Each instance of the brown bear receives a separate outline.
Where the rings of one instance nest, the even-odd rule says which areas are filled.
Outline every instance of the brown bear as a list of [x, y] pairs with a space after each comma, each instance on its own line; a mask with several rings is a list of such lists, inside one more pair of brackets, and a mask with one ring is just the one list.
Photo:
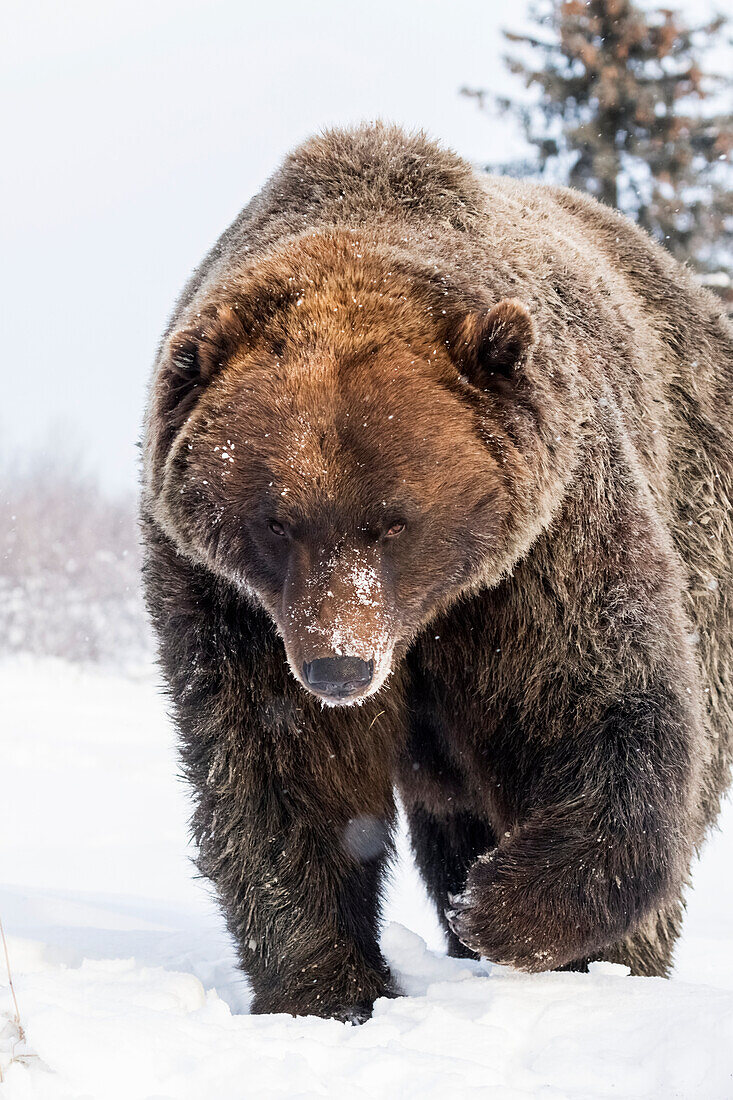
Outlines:
[[486, 176], [423, 136], [374, 125], [316, 136], [292, 153], [204, 259], [178, 301], [155, 365], [145, 431], [142, 507], [146, 589], [196, 802], [193, 826], [203, 873], [213, 881], [254, 991], [254, 1010], [364, 1019], [376, 997], [395, 992], [378, 944], [380, 892], [392, 847], [396, 788], [405, 806], [416, 859], [456, 955], [475, 953], [524, 970], [583, 969], [596, 957], [622, 962], [642, 976], [668, 973], [691, 862], [728, 782], [733, 724], [733, 334], [718, 305], [682, 267], [621, 215], [572, 190]]

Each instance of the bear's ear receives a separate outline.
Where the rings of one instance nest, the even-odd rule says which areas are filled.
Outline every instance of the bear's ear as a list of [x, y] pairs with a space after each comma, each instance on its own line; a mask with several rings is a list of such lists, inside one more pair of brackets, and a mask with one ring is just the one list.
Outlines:
[[244, 328], [234, 306], [228, 304], [206, 307], [192, 324], [171, 334], [167, 341], [168, 368], [184, 382], [205, 386], [234, 351], [244, 338]]
[[206, 307], [192, 323], [171, 333], [164, 344], [158, 375], [158, 413], [162, 419], [165, 430], [172, 436], [190, 414], [203, 391], [244, 340], [245, 330], [234, 306], [227, 304]]
[[529, 362], [537, 339], [533, 319], [523, 303], [515, 299], [505, 299], [490, 309], [475, 310], [463, 315], [456, 323], [448, 338], [448, 344], [456, 364], [476, 387], [483, 389], [490, 385], [492, 376], [501, 376], [509, 378]]

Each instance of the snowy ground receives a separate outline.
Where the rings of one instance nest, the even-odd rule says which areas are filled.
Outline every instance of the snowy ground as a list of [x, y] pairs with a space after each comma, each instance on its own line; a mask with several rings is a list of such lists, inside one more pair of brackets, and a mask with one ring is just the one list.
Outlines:
[[698, 868], [674, 980], [628, 978], [622, 968], [599, 964], [590, 975], [551, 974], [532, 977], [443, 957], [441, 936], [404, 847], [387, 910], [384, 950], [408, 995], [377, 1003], [373, 1019], [358, 1029], [327, 1020], [247, 1016], [248, 991], [205, 885], [193, 879], [186, 846], [186, 793], [177, 776], [172, 733], [151, 673], [125, 679], [49, 661], [25, 659], [0, 664], [2, 783], [0, 790], [0, 902], [26, 1041], [20, 1043], [0, 954], [0, 1096], [5, 1100], [73, 1098], [77, 1100], [158, 1100], [339, 1097], [348, 1100], [444, 1097], [543, 1098], [733, 1098], [733, 809], [729, 809]]

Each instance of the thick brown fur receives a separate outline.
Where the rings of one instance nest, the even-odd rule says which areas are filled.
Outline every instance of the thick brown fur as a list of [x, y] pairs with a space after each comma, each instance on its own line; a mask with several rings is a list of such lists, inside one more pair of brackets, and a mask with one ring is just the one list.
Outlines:
[[[733, 491], [733, 335], [716, 302], [672, 259], [620, 215], [573, 191], [484, 176], [421, 135], [377, 125], [315, 137], [293, 153], [205, 258], [178, 302], [157, 358], [147, 415], [142, 506], [147, 594], [180, 731], [184, 764], [197, 798], [194, 825], [202, 871], [213, 880], [255, 991], [255, 1009], [363, 1018], [392, 985], [378, 946], [379, 897], [395, 814], [394, 784], [405, 802], [417, 861], [456, 953], [476, 952], [522, 969], [581, 968], [597, 956], [627, 963], [636, 974], [667, 974], [690, 866], [728, 784], [733, 732]], [[375, 671], [354, 705], [324, 706], [308, 683], [308, 662], [346, 653]]]

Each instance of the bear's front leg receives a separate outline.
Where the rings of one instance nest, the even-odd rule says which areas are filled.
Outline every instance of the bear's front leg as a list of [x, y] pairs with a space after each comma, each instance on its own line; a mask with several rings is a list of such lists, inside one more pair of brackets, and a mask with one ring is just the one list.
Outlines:
[[184, 758], [199, 801], [194, 821], [201, 871], [214, 882], [230, 929], [254, 991], [253, 1011], [317, 1015], [359, 1022], [369, 1015], [375, 999], [390, 992], [390, 975], [379, 950], [379, 901], [385, 865], [392, 851], [391, 832], [395, 811], [392, 787], [396, 718], [388, 701], [366, 700], [361, 707], [324, 708], [290, 679], [280, 654], [278, 660], [244, 672], [232, 685], [216, 673], [209, 678], [206, 691], [186, 698]]
[[446, 915], [461, 942], [493, 961], [528, 971], [553, 969], [595, 955], [616, 942], [680, 894], [689, 866], [700, 769], [692, 747], [702, 740], [695, 728], [698, 718], [683, 686], [656, 684], [641, 692], [630, 690], [595, 727], [563, 744], [536, 748], [543, 755], [541, 780], [532, 794], [532, 807], [497, 847], [478, 859], [470, 869], [465, 890]]
[[392, 807], [376, 806], [370, 797], [344, 799], [340, 807], [326, 798], [301, 776], [299, 781], [289, 777], [286, 789], [278, 784], [263, 785], [252, 800], [248, 816], [241, 820], [242, 833], [239, 852], [230, 857], [229, 873], [216, 875], [230, 928], [239, 944], [241, 960], [254, 988], [253, 1013], [313, 1014], [358, 1023], [369, 1017], [374, 1000], [390, 992], [390, 975], [378, 945], [379, 903], [384, 866], [391, 848]]
[[[371, 759], [351, 730], [354, 716], [344, 712], [326, 711], [307, 702], [303, 710], [290, 709], [289, 741], [271, 740], [272, 730], [264, 731], [241, 758], [221, 762], [227, 773], [221, 788], [216, 774], [212, 775], [213, 800], [199, 817], [201, 853], [200, 868], [215, 882], [227, 920], [254, 991], [253, 1013], [313, 1014], [359, 1023], [369, 1016], [375, 999], [390, 992], [390, 976], [378, 945], [380, 894], [385, 863], [392, 850], [391, 837], [394, 809], [391, 786], [382, 758]], [[359, 729], [366, 729], [365, 708], [359, 708]]]

